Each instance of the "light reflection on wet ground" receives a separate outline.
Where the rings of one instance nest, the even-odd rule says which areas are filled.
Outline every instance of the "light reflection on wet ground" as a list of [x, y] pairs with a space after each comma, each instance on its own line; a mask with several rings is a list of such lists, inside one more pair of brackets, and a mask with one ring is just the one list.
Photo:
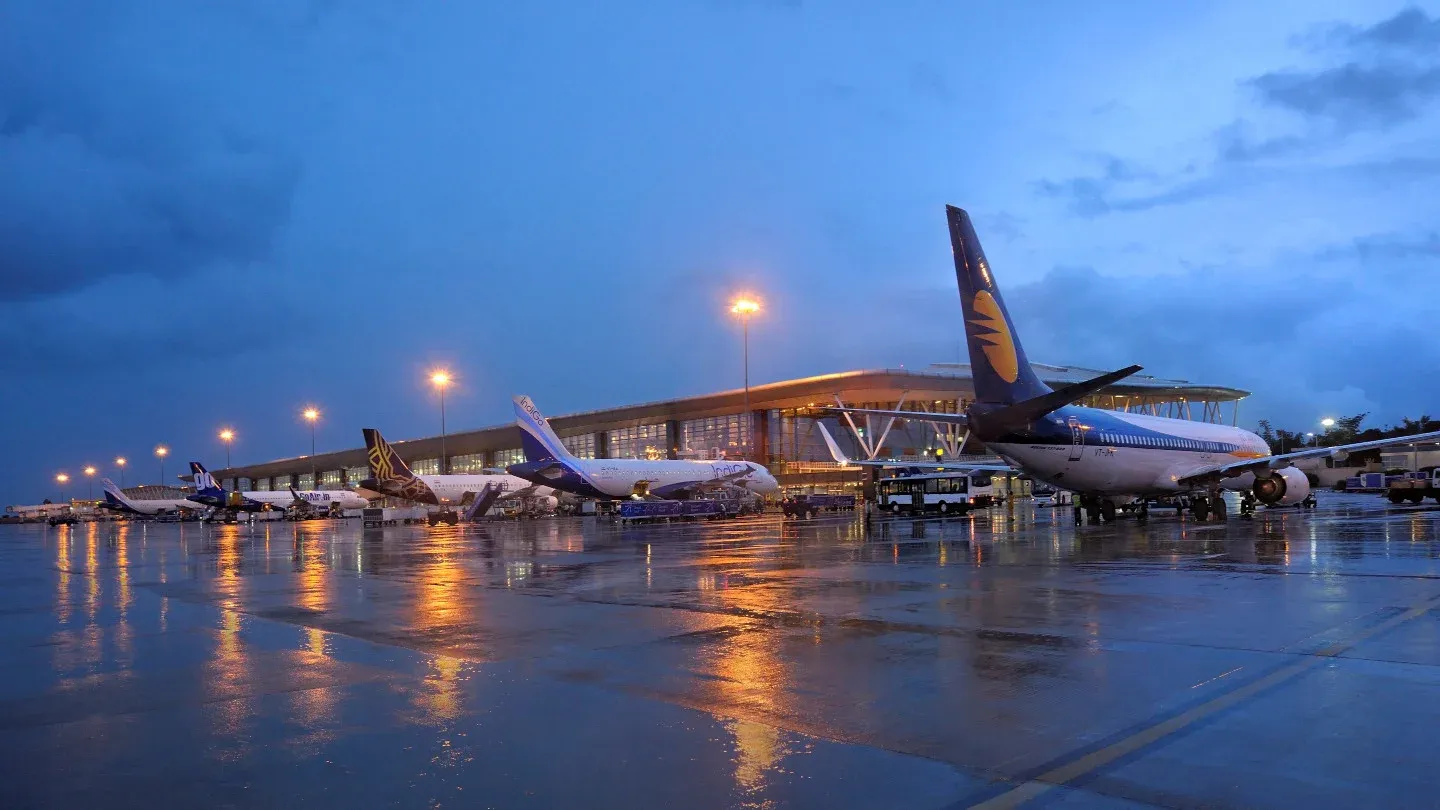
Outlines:
[[1202, 525], [1170, 515], [1077, 530], [1068, 514], [1023, 506], [951, 520], [862, 520], [840, 515], [797, 524], [771, 519], [623, 528], [576, 519], [482, 526], [361, 530], [354, 522], [221, 526], [120, 524], [0, 529], [0, 807], [279, 806], [938, 807], [1042, 805], [1279, 806], [1428, 806], [1440, 655], [1440, 511], [1323, 493], [1320, 511], [1263, 513], [1255, 520]]

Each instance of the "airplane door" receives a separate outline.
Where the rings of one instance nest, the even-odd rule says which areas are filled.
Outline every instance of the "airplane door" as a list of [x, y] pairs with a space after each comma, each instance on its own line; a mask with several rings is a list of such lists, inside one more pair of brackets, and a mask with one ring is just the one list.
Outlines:
[[1083, 451], [1083, 432], [1076, 417], [1069, 417], [1068, 422], [1072, 435], [1072, 442], [1069, 457], [1069, 461], [1080, 461]]

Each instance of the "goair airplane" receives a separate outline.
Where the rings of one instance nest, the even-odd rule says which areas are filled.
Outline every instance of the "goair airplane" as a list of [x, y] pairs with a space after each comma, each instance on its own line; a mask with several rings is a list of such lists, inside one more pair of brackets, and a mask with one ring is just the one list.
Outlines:
[[1437, 432], [1274, 455], [1260, 436], [1237, 427], [1084, 407], [1071, 404], [1141, 370], [1134, 366], [1054, 390], [1042, 382], [1031, 367], [966, 211], [946, 206], [976, 396], [963, 415], [857, 409], [836, 409], [963, 425], [989, 449], [1034, 478], [1081, 495], [1082, 501], [1111, 518], [1117, 506], [1142, 496], [1197, 493], [1193, 506], [1197, 518], [1223, 517], [1221, 490], [1247, 491], [1265, 505], [1294, 505], [1307, 497], [1311, 489], [1305, 474], [1291, 465], [1295, 460], [1328, 456], [1342, 458], [1353, 452], [1440, 438]]
[[685, 499], [710, 491], [739, 488], [760, 494], [771, 493], [779, 488], [778, 482], [763, 465], [747, 461], [658, 460], [633, 459], [579, 459], [570, 453], [528, 396], [516, 396], [514, 402], [526, 462], [507, 466], [510, 473], [534, 482], [585, 497], [606, 499], [625, 498], [661, 500]]
[[502, 473], [415, 475], [377, 429], [365, 428], [364, 434], [371, 477], [359, 483], [362, 489], [406, 500], [433, 505], [461, 504], [467, 495], [479, 496], [488, 489], [500, 500], [519, 498], [534, 499], [537, 506], [553, 509], [558, 503], [554, 488], [547, 485], [537, 485], [523, 478]]
[[368, 501], [356, 493], [346, 490], [314, 490], [298, 491], [292, 487], [285, 491], [227, 491], [220, 487], [213, 475], [209, 473], [201, 463], [192, 461], [190, 466], [195, 479], [196, 493], [188, 497], [191, 501], [208, 506], [237, 511], [262, 511], [292, 507], [310, 508], [325, 510], [337, 507], [344, 509], [360, 509], [368, 506]]
[[199, 512], [208, 508], [187, 499], [134, 499], [126, 496], [110, 479], [106, 478], [102, 480], [104, 498], [98, 506], [112, 511], [143, 515], [156, 515], [164, 513], [177, 513], [183, 510]]

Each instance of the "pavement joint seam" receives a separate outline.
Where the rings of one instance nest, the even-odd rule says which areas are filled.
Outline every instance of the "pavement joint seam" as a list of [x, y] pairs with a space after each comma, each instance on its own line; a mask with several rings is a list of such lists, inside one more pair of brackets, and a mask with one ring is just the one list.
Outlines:
[[1413, 605], [1324, 648], [1236, 684], [1228, 691], [1186, 708], [1182, 707], [1160, 715], [1165, 719], [1155, 720], [1133, 732], [1123, 731], [1108, 737], [1111, 742], [1082, 747], [1069, 755], [1052, 760], [1052, 766], [1041, 765], [1038, 774], [1001, 784], [981, 794], [965, 799], [953, 806], [998, 810], [1023, 806], [1059, 788], [1069, 787], [1142, 754], [1184, 730], [1266, 692], [1321, 665], [1324, 661], [1338, 658], [1349, 649], [1429, 613], [1440, 604], [1440, 594]]

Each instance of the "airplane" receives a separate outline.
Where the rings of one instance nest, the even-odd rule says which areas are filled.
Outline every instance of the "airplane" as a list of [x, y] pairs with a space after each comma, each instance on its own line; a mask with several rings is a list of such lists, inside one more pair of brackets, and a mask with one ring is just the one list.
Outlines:
[[994, 472], [1017, 472], [1014, 468], [1008, 465], [936, 461], [917, 462], [893, 460], [857, 460], [849, 458], [840, 448], [823, 423], [816, 420], [816, 425], [819, 429], [833, 459], [843, 466], [869, 466], [893, 469], [926, 470], [985, 471]]
[[102, 478], [102, 487], [104, 498], [98, 505], [106, 510], [142, 515], [155, 515], [165, 513], [177, 513], [182, 511], [202, 511], [208, 508], [187, 499], [133, 499], [127, 496], [109, 478]]
[[521, 498], [534, 499], [538, 507], [553, 509], [558, 503], [554, 488], [546, 484], [537, 484], [523, 478], [504, 473], [416, 475], [375, 428], [364, 428], [364, 434], [371, 477], [360, 482], [359, 487], [379, 494], [431, 505], [461, 504], [467, 494], [480, 495], [489, 487], [498, 492], [498, 500]]
[[514, 403], [526, 462], [507, 466], [508, 473], [584, 497], [607, 499], [625, 498], [649, 500], [686, 499], [705, 492], [739, 488], [758, 494], [776, 492], [779, 483], [763, 465], [747, 461], [655, 460], [637, 459], [580, 459], [570, 453], [528, 396], [515, 396]]
[[369, 501], [354, 492], [346, 490], [315, 490], [297, 491], [293, 486], [287, 491], [227, 491], [220, 487], [213, 475], [199, 462], [191, 461], [190, 466], [195, 478], [196, 494], [189, 496], [189, 500], [203, 505], [235, 511], [263, 511], [296, 507], [328, 510], [332, 508], [359, 509], [367, 507]]
[[962, 425], [991, 451], [1035, 479], [1078, 494], [1085, 509], [1109, 521], [1121, 505], [1149, 496], [1192, 494], [1192, 510], [1198, 520], [1225, 518], [1222, 490], [1247, 492], [1265, 506], [1290, 506], [1301, 502], [1311, 493], [1308, 478], [1292, 464], [1299, 459], [1326, 457], [1343, 458], [1354, 452], [1440, 438], [1440, 431], [1274, 455], [1262, 437], [1238, 427], [1085, 407], [1072, 404], [1140, 370], [1137, 365], [1052, 390], [1031, 367], [967, 212], [952, 205], [946, 208], [976, 397], [963, 415], [843, 408], [850, 413], [870, 413]]

